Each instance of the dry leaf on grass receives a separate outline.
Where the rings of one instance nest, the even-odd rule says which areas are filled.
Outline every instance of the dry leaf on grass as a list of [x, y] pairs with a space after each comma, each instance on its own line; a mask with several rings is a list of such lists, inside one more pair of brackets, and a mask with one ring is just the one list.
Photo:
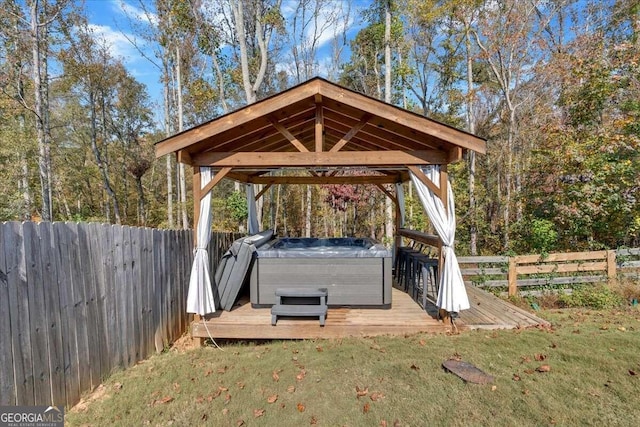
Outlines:
[[381, 420], [380, 425], [379, 423], [380, 427], [387, 427], [387, 424], [386, 420]]
[[278, 399], [278, 395], [277, 394], [273, 394], [275, 395], [272, 395], [267, 398], [267, 402], [271, 404], [275, 403]]
[[222, 414], [226, 416], [228, 414], [229, 410], [228, 408], [224, 408], [222, 411]]
[[281, 370], [274, 370], [272, 374], [272, 377], [275, 382], [278, 382], [279, 380], [279, 372], [281, 372]]
[[368, 413], [370, 409], [370, 405], [369, 403], [365, 403], [363, 407], [363, 413]]
[[491, 391], [495, 391], [497, 390], [497, 386], [495, 385], [494, 384], [491, 388]]
[[543, 361], [548, 357], [545, 355], [540, 353], [536, 353], [534, 357], [536, 361]]
[[113, 388], [113, 390], [120, 390], [124, 387], [123, 386], [121, 383], [117, 382], [118, 383], [114, 383]]
[[634, 370], [629, 369], [631, 370], [628, 371], [629, 375], [634, 376], [638, 375], [636, 374], [638, 373]]
[[318, 421], [316, 417], [317, 416], [312, 416], [310, 421], [310, 425], [316, 425]]
[[414, 364], [412, 364], [410, 368], [413, 370], [420, 370], [420, 368]]
[[301, 381], [305, 378], [306, 374], [306, 371], [304, 369], [300, 371], [300, 372], [296, 377], [297, 381]]
[[295, 392], [296, 388], [295, 386], [291, 385], [287, 387], [287, 392], [291, 393]]
[[316, 350], [319, 352], [323, 352], [323, 348], [320, 346], [316, 346]]
[[426, 345], [426, 341], [423, 339], [422, 338], [419, 342], [420, 347], [421, 346], [425, 346]]
[[240, 389], [244, 389], [245, 388], [245, 384], [242, 382], [238, 382], [236, 383], [237, 385]]
[[370, 399], [373, 401], [377, 401], [382, 399], [385, 397], [383, 393], [377, 392], [375, 392], [370, 395]]
[[358, 398], [368, 395], [368, 387], [366, 388], [362, 388], [362, 389], [358, 386], [356, 386], [357, 399]]
[[224, 374], [226, 372], [227, 368], [227, 366], [223, 366], [225, 367], [218, 368], [217, 372], [220, 374]]
[[515, 381], [520, 381], [521, 379], [521, 377], [517, 374], [513, 374], [512, 380]]
[[232, 396], [229, 394], [227, 394], [225, 398], [224, 404], [227, 405], [230, 401]]
[[551, 369], [552, 368], [548, 365], [541, 365], [535, 370], [538, 372], [542, 373], [549, 372]]
[[305, 410], [306, 409], [304, 404], [300, 403], [298, 403], [297, 406], [297, 410], [300, 412], [304, 412]]
[[264, 415], [265, 411], [264, 409], [254, 409], [253, 414], [254, 412], [254, 418], [256, 418], [260, 417]]
[[237, 427], [241, 427], [245, 425], [245, 424], [244, 420], [237, 420], [236, 425]]

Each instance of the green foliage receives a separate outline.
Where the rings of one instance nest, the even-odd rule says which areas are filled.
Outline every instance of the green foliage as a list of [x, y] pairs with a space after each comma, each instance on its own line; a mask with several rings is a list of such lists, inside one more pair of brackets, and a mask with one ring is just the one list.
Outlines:
[[582, 285], [584, 286], [574, 288], [571, 294], [561, 294], [558, 299], [560, 303], [568, 307], [582, 307], [596, 309], [608, 309], [620, 307], [623, 302], [621, 295], [613, 290], [609, 287], [604, 285]]
[[248, 216], [248, 210], [246, 198], [244, 194], [239, 191], [233, 191], [226, 199], [225, 203], [227, 209], [230, 213], [232, 218], [239, 224], [246, 220]]

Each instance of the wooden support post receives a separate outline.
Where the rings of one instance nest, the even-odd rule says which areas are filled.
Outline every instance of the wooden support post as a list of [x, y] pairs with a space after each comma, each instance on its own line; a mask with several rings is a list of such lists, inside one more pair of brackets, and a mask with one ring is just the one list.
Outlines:
[[617, 275], [616, 256], [616, 251], [614, 250], [608, 250], [607, 253], [607, 275], [609, 280], [615, 279]]
[[517, 296], [517, 257], [509, 257], [508, 280], [508, 296]]

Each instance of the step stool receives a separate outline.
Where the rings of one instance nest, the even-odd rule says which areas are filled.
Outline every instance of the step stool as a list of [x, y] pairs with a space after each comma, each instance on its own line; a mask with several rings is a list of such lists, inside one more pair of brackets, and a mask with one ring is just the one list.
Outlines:
[[[315, 317], [319, 317], [320, 326], [324, 326], [327, 312], [327, 288], [316, 289], [298, 288], [278, 288], [275, 293], [277, 303], [271, 307], [272, 320], [271, 321], [272, 325], [276, 325], [278, 316]], [[319, 300], [319, 304], [288, 304], [288, 299], [299, 301]]]

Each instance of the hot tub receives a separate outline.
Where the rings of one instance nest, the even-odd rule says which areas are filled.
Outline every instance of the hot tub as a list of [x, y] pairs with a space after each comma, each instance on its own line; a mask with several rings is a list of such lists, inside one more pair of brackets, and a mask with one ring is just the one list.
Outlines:
[[250, 298], [253, 306], [269, 306], [275, 304], [275, 290], [279, 288], [326, 288], [328, 292], [327, 304], [331, 306], [350, 306], [388, 308], [391, 304], [392, 273], [391, 252], [371, 239], [365, 238], [282, 238], [271, 241], [258, 249], [250, 278]]

